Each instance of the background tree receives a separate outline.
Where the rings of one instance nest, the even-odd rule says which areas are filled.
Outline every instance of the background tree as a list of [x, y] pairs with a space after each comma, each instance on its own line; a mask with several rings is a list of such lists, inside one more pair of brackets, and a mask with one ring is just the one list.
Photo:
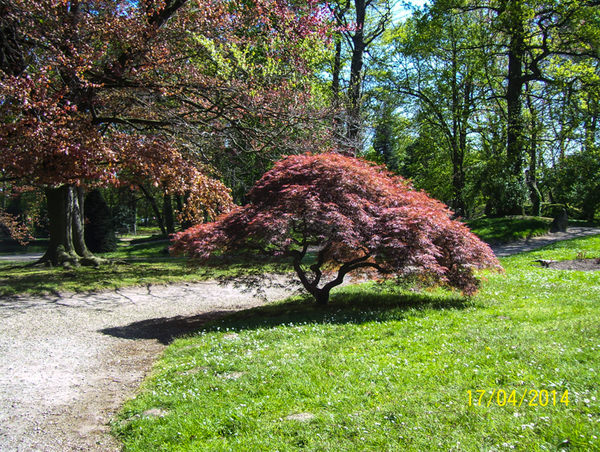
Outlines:
[[[449, 219], [449, 212], [443, 204], [414, 189], [403, 179], [361, 160], [329, 153], [317, 155], [290, 156], [280, 161], [262, 177], [248, 195], [250, 203], [221, 217], [217, 221], [193, 227], [176, 235], [173, 250], [190, 254], [193, 259], [204, 260], [216, 253], [242, 250], [266, 254], [281, 254], [292, 258], [295, 271], [303, 285], [319, 304], [327, 303], [331, 289], [342, 283], [346, 274], [363, 269], [371, 269], [388, 278], [409, 275], [457, 288], [468, 294], [475, 292], [477, 284], [474, 269], [479, 268], [501, 268], [489, 247], [472, 234], [462, 223]], [[310, 252], [316, 253], [315, 259], [310, 259]], [[334, 274], [328, 280], [326, 273]]]
[[466, 16], [447, 14], [443, 6], [435, 5], [424, 13], [415, 13], [412, 18], [397, 28], [392, 39], [392, 55], [386, 59], [388, 64], [387, 77], [391, 84], [390, 89], [407, 99], [402, 107], [412, 109], [416, 112], [415, 119], [419, 120], [420, 145], [425, 142], [425, 137], [431, 137], [426, 144], [436, 148], [451, 165], [449, 177], [451, 196], [444, 197], [454, 210], [465, 216], [466, 209], [465, 194], [466, 175], [465, 164], [469, 151], [468, 136], [474, 132], [474, 117], [482, 107], [482, 100], [489, 94], [484, 84], [479, 82], [483, 77], [483, 53], [477, 50], [483, 31], [476, 20]]
[[95, 189], [86, 195], [84, 209], [86, 226], [84, 235], [86, 243], [91, 252], [95, 253], [108, 252], [116, 250], [117, 246], [114, 222], [111, 213], [110, 208], [99, 189]]
[[[585, 146], [585, 130], [590, 130], [588, 143], [597, 141], [592, 116], [587, 114], [594, 102], [582, 99], [583, 93], [596, 93], [598, 13], [592, 2], [553, 2], [542, 0], [502, 1], [472, 1], [436, 0], [422, 10], [418, 10], [386, 36], [387, 47], [380, 50], [379, 77], [377, 81], [378, 99], [395, 102], [394, 117], [408, 120], [414, 143], [403, 143], [394, 151], [400, 158], [401, 172], [415, 179], [416, 186], [431, 188], [458, 211], [464, 202], [468, 215], [478, 210], [474, 208], [485, 202], [487, 214], [500, 215], [522, 212], [526, 203], [534, 214], [541, 213], [542, 201], [550, 199], [552, 190], [547, 168], [558, 164], [566, 155], [581, 152]], [[445, 196], [448, 186], [452, 187], [453, 195]]]
[[[332, 73], [332, 90], [335, 108], [341, 107], [343, 112], [342, 118], [338, 117], [337, 132], [337, 140], [341, 142], [343, 149], [355, 156], [362, 151], [361, 133], [364, 129], [364, 120], [362, 116], [363, 90], [365, 71], [365, 56], [370, 48], [384, 32], [391, 21], [393, 3], [389, 0], [339, 0], [329, 5], [334, 15], [338, 27]], [[343, 42], [347, 46], [349, 63], [349, 77], [346, 94], [341, 96], [341, 81], [344, 69]]]

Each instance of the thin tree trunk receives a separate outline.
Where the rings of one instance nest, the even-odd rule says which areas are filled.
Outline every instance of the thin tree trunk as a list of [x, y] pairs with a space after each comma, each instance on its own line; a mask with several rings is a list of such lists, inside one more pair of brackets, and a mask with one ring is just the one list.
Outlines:
[[174, 213], [173, 215], [172, 197], [168, 194], [164, 194], [163, 199], [163, 216], [165, 223], [165, 229], [168, 234], [172, 234], [175, 232]]
[[144, 196], [150, 204], [156, 216], [159, 228], [161, 229], [161, 234], [166, 235], [167, 231], [165, 226], [164, 219], [154, 197], [153, 197], [143, 185], [140, 185], [140, 188]]
[[348, 115], [347, 138], [351, 149], [350, 151], [355, 157], [360, 150], [359, 140], [362, 123], [361, 118], [362, 78], [363, 64], [363, 59], [365, 48], [365, 44], [363, 38], [362, 30], [358, 30], [353, 38], [354, 46], [352, 54], [350, 73], [350, 81], [348, 89]]
[[531, 131], [529, 153], [529, 168], [526, 174], [526, 181], [529, 189], [530, 197], [532, 204], [532, 216], [541, 216], [541, 194], [538, 187], [537, 180], [537, 152], [538, 128], [537, 113], [533, 104], [530, 93], [527, 96], [527, 105], [530, 112], [531, 122]]
[[341, 62], [342, 43], [340, 34], [336, 33], [334, 37], [335, 41], [335, 48], [334, 61], [332, 73], [332, 91], [334, 104], [337, 108], [340, 104], [340, 84]]
[[[585, 131], [584, 146], [584, 152], [590, 156], [596, 154], [596, 144], [597, 124], [598, 118], [597, 114], [598, 110], [598, 102], [596, 97], [592, 93], [588, 93], [588, 114], [584, 124]], [[597, 202], [598, 197], [593, 194], [588, 192], [585, 197], [584, 209], [585, 218], [590, 221], [594, 220], [598, 203]]]

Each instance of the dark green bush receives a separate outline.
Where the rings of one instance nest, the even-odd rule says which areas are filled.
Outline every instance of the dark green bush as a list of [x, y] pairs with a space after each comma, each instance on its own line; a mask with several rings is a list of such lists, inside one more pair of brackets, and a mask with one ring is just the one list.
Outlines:
[[100, 190], [94, 188], [86, 197], [84, 207], [86, 220], [85, 229], [85, 240], [88, 247], [91, 252], [96, 253], [111, 252], [117, 248], [115, 230], [111, 213], [108, 205], [101, 194]]

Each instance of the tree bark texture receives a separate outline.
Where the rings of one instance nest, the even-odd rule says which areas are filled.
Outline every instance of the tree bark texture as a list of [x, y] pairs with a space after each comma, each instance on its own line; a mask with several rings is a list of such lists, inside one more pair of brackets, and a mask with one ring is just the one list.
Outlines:
[[87, 248], [84, 238], [84, 212], [83, 208], [84, 196], [83, 187], [72, 185], [63, 185], [55, 188], [47, 188], [45, 191], [47, 199], [50, 224], [50, 244], [40, 262], [48, 262], [53, 265], [88, 264], [92, 258], [92, 254]]
[[[507, 111], [507, 161], [509, 173], [519, 180], [523, 180], [523, 131], [522, 94], [525, 81], [523, 71], [523, 67], [525, 55], [525, 33], [520, 0], [509, 7], [507, 27], [510, 35], [510, 40], [508, 52], [508, 65], [506, 99]], [[503, 207], [504, 211], [498, 213], [512, 215], [523, 215], [523, 205], [517, 204]]]
[[348, 90], [348, 117], [347, 138], [352, 148], [351, 152], [356, 156], [359, 150], [359, 146], [358, 141], [360, 137], [360, 132], [362, 124], [361, 115], [362, 81], [363, 77], [364, 53], [367, 46], [364, 33], [367, 6], [365, 0], [355, 0], [356, 16], [356, 23], [357, 29], [351, 39], [353, 44], [350, 71], [350, 78]]

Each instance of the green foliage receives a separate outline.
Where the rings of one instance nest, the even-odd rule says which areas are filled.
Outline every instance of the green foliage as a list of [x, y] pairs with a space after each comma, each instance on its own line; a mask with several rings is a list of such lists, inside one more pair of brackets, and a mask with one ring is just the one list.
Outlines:
[[262, 274], [280, 271], [277, 260], [252, 259], [246, 256], [232, 256], [227, 266], [223, 266], [219, 261], [199, 267], [189, 265], [188, 259], [172, 257], [165, 253], [165, 249], [169, 244], [167, 240], [120, 247], [114, 252], [99, 255], [111, 261], [107, 264], [96, 268], [83, 266], [66, 269], [60, 267], [50, 268], [37, 266], [33, 267], [8, 261], [0, 261], [0, 297], [22, 294], [39, 295], [73, 292], [99, 291], [130, 286], [202, 281], [213, 278], [226, 277], [250, 272]]
[[113, 210], [113, 223], [115, 228], [120, 229], [126, 229], [133, 232], [136, 221], [135, 211], [128, 206], [122, 204], [118, 204]]
[[516, 176], [507, 171], [501, 171], [488, 181], [488, 188], [490, 192], [486, 209], [490, 214], [499, 214], [509, 212], [517, 212], [522, 211], [524, 205], [527, 200], [528, 190], [525, 181], [522, 177]]
[[[552, 271], [531, 265], [534, 258], [574, 258], [582, 249], [600, 257], [600, 236], [552, 245], [544, 250], [503, 259], [508, 275], [491, 274], [477, 297], [467, 301], [447, 292], [410, 292], [370, 284], [340, 288], [333, 296], [330, 305], [316, 307], [296, 298], [272, 306], [246, 311], [213, 323], [192, 336], [174, 341], [144, 385], [142, 392], [126, 404], [113, 428], [128, 452], [152, 450], [158, 443], [164, 451], [336, 450], [341, 451], [521, 450], [526, 451], [558, 450], [566, 444], [571, 451], [600, 451], [598, 432], [600, 401], [597, 389], [600, 384], [600, 307], [598, 303], [599, 272]], [[551, 400], [543, 406], [530, 406], [531, 390], [548, 391]], [[518, 401], [501, 406], [491, 394], [501, 390], [519, 395]], [[484, 402], [477, 404], [478, 390], [486, 391]], [[559, 401], [568, 390], [568, 405]], [[525, 394], [525, 401], [518, 407], [521, 395]], [[553, 402], [552, 391], [559, 395]]]
[[[589, 199], [592, 193], [600, 193], [595, 184], [599, 173], [596, 163], [588, 164], [585, 158], [573, 158], [570, 162], [575, 177], [560, 170], [565, 156], [584, 154], [598, 143], [597, 125], [600, 111], [596, 38], [599, 33], [598, 9], [586, 2], [516, 1], [512, 2], [436, 0], [427, 3], [386, 35], [387, 40], [376, 61], [377, 86], [371, 89], [379, 100], [384, 99], [393, 105], [394, 117], [408, 121], [408, 128], [418, 135], [416, 146], [407, 149], [400, 164], [402, 174], [413, 179], [416, 185], [470, 216], [487, 202], [489, 215], [521, 214], [529, 199], [536, 209], [540, 201], [549, 201], [557, 191], [572, 206], [594, 209], [598, 201]], [[558, 168], [557, 180], [542, 179], [554, 171], [542, 173], [542, 168]], [[588, 211], [583, 215], [592, 218], [594, 214]], [[379, 138], [376, 132], [374, 144]]]
[[516, 240], [526, 239], [547, 234], [550, 229], [551, 222], [548, 218], [531, 217], [506, 217], [502, 218], [484, 218], [473, 220], [468, 220], [466, 223], [472, 231], [481, 239], [487, 243], [504, 243]]
[[448, 202], [452, 199], [451, 168], [451, 164], [445, 157], [445, 153], [441, 152], [436, 141], [429, 136], [424, 134], [412, 143], [407, 146], [403, 154], [403, 159], [400, 165], [399, 173], [404, 177], [413, 181], [417, 189], [424, 190], [433, 197]]
[[583, 219], [590, 220], [594, 220], [600, 207], [600, 151], [586, 151], [566, 156], [562, 162], [551, 170], [548, 184], [552, 189], [555, 201], [566, 204], [574, 207], [582, 212]]

